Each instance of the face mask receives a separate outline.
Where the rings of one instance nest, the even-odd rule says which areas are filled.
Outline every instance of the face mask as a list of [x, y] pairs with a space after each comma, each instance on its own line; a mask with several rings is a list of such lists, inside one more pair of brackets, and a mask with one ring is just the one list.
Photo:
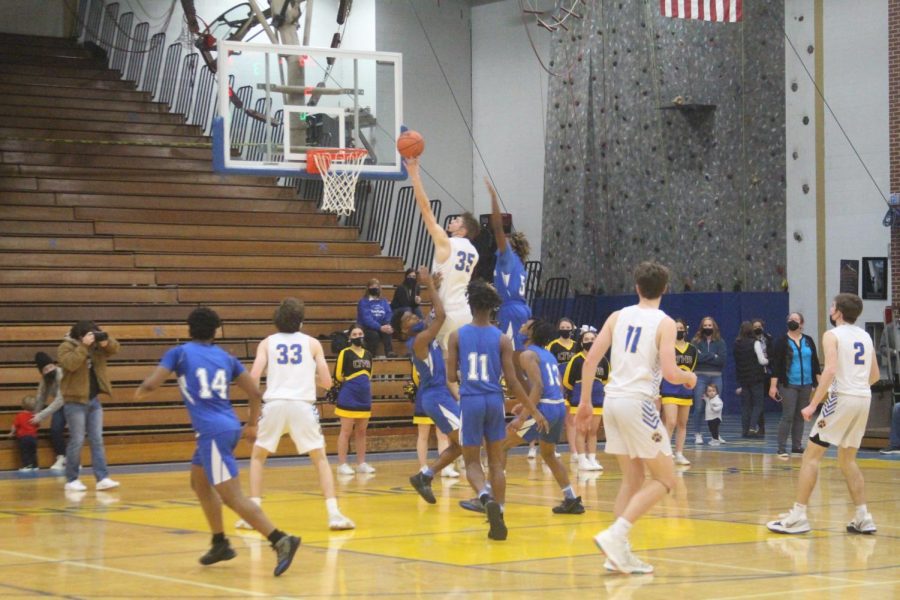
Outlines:
[[572, 331], [570, 330], [559, 330], [559, 336], [563, 339], [568, 339], [571, 337]]
[[409, 287], [411, 287], [415, 286], [417, 279], [412, 277], [407, 277], [405, 280], [405, 285]]
[[790, 331], [795, 331], [799, 329], [801, 325], [797, 322], [792, 320], [787, 323], [787, 326]]
[[376, 297], [380, 296], [380, 290], [379, 288], [371, 287], [373, 288], [368, 288], [368, 295]]
[[758, 336], [761, 336], [763, 333], [763, 329], [761, 328], [755, 328], [753, 331], [754, 334]]
[[417, 334], [424, 330], [426, 328], [426, 324], [422, 321], [420, 321], [413, 325], [410, 329], [413, 334]]
[[355, 346], [358, 347], [362, 346], [363, 340], [362, 336], [357, 338], [354, 338], [350, 339], [350, 343]]
[[686, 332], [684, 331], [676, 331], [676, 339], [679, 340], [684, 340]]
[[593, 344], [593, 342], [584, 342], [586, 343], [582, 343], [582, 347], [585, 352], [587, 352], [589, 351]]
[[703, 335], [706, 336], [712, 336], [714, 331], [713, 328], [708, 327], [704, 327], [702, 330]]

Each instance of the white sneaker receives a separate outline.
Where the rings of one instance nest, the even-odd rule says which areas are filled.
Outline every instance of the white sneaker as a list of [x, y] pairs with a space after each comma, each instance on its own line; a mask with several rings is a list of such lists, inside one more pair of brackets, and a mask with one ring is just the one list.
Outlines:
[[704, 441], [702, 434], [695, 434], [695, 436], [694, 441], [695, 445], [701, 445], [705, 442]]
[[238, 529], [243, 529], [250, 530], [254, 529], [252, 525], [251, 525], [243, 519], [239, 519], [235, 524], [235, 528]]
[[365, 463], [358, 464], [356, 468], [356, 473], [369, 474], [376, 473], [376, 469], [364, 462]]
[[625, 572], [629, 562], [629, 552], [626, 538], [615, 536], [608, 528], [594, 537], [595, 544], [608, 558], [608, 562], [615, 568], [620, 571]]
[[709, 445], [712, 447], [717, 447], [721, 445], [721, 444], [720, 440], [714, 438], [710, 440]]
[[59, 473], [65, 470], [66, 459], [64, 455], [57, 455], [56, 459], [54, 463], [50, 468], [50, 471]]
[[353, 475], [355, 472], [353, 468], [346, 463], [343, 463], [338, 466], [336, 470], [337, 474], [342, 475]]
[[594, 471], [601, 471], [603, 470], [603, 466], [597, 461], [596, 456], [589, 456], [587, 461], [591, 464], [593, 472]]
[[441, 477], [446, 478], [460, 478], [460, 473], [454, 469], [452, 465], [449, 465], [441, 470]]
[[725, 444], [727, 443], [721, 436], [721, 434], [717, 439], [716, 437], [717, 441], [721, 444]]
[[537, 447], [535, 446], [531, 446], [533, 447], [530, 447], [527, 454], [527, 458], [530, 459], [535, 459], [537, 456]]
[[337, 513], [329, 518], [329, 529], [335, 531], [355, 529], [355, 523], [344, 515]]
[[573, 452], [571, 453], [570, 454], [570, 463], [579, 463], [579, 454]]
[[681, 453], [675, 453], [674, 458], [674, 464], [682, 466], [687, 466], [692, 463]]
[[867, 513], [862, 519], [855, 518], [847, 525], [846, 529], [849, 533], [868, 534], [866, 535], [874, 534], [877, 530], [871, 513]]
[[38, 470], [38, 467], [25, 466], [18, 469], [18, 472], [23, 473], [30, 473]]
[[557, 458], [561, 458], [562, 455], [559, 452], [555, 451], [554, 454], [555, 457]]
[[594, 469], [593, 465], [590, 462], [586, 456], [582, 454], [578, 458], [578, 467], [577, 465], [578, 470], [589, 471], [593, 471]]
[[111, 479], [107, 477], [97, 482], [96, 486], [96, 490], [100, 491], [107, 490], [119, 487], [120, 483]]
[[63, 488], [67, 491], [73, 491], [77, 492], [86, 491], [87, 487], [78, 479], [66, 483]]
[[809, 532], [811, 528], [806, 516], [797, 514], [793, 509], [791, 511], [781, 516], [778, 520], [772, 521], [767, 523], [767, 528], [771, 531], [779, 533], [792, 534], [797, 534]]
[[623, 571], [629, 574], [651, 574], [654, 570], [653, 566], [641, 560], [629, 551], [627, 562], [623, 569]]

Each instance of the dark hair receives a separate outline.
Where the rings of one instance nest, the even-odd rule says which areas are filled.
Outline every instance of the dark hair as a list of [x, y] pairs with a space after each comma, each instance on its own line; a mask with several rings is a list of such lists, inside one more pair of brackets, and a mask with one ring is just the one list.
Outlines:
[[753, 332], [753, 326], [751, 321], [743, 321], [740, 325], [738, 339], [744, 338], [751, 339], [755, 339], [755, 335]]
[[534, 345], [545, 347], [556, 338], [557, 332], [557, 326], [550, 322], [543, 320], [537, 320], [531, 325], [529, 337]]
[[847, 323], [854, 324], [861, 313], [863, 308], [863, 303], [858, 295], [847, 293], [839, 293], [834, 299], [835, 309], [841, 312], [843, 320]]
[[352, 333], [354, 329], [358, 329], [364, 333], [362, 334], [365, 334], [365, 330], [363, 326], [360, 324], [355, 322], [350, 325], [351, 326], [347, 329], [347, 333], [348, 339]]
[[304, 320], [305, 306], [302, 300], [293, 297], [289, 297], [284, 299], [274, 313], [273, 321], [279, 332], [286, 333], [293, 333], [298, 331]]
[[751, 323], [760, 323], [760, 324], [764, 329], [766, 324], [763, 318], [753, 318], [752, 320], [751, 318]]
[[479, 234], [481, 227], [479, 221], [475, 218], [473, 214], [467, 211], [460, 215], [463, 227], [466, 229], [466, 237], [471, 240], [474, 240]]
[[43, 352], [37, 352], [35, 355], [35, 363], [38, 370], [39, 371], [43, 372], [43, 369], [48, 365], [54, 363], [54, 360], [47, 353]]
[[405, 278], [409, 277], [410, 274], [416, 274], [416, 272], [417, 272], [415, 268], [407, 268], [405, 272], [404, 271], [404, 276]]
[[524, 264], [526, 262], [530, 252], [530, 245], [524, 233], [520, 232], [516, 232], [508, 236], [508, 241], [512, 249]]
[[400, 332], [402, 328], [402, 324], [404, 316], [408, 313], [412, 312], [409, 307], [404, 307], [401, 309], [396, 310], [392, 316], [391, 321], [391, 326], [395, 332]]
[[495, 288], [491, 285], [481, 280], [472, 279], [467, 288], [468, 304], [473, 311], [490, 311], [500, 306], [501, 300]]
[[214, 339], [216, 331], [221, 325], [221, 321], [217, 313], [213, 310], [207, 307], [198, 307], [189, 314], [187, 321], [189, 328], [189, 333], [192, 339], [203, 341], [210, 341]]
[[575, 325], [575, 324], [573, 320], [567, 317], [561, 317], [557, 323], [557, 330], [563, 323], [564, 322], [568, 322], [572, 327], [574, 331]]
[[800, 319], [800, 323], [802, 326], [805, 322], [805, 320], [803, 314], [798, 311], [790, 311], [788, 315], [788, 319], [789, 321], [791, 315], [794, 314], [798, 315]]
[[87, 320], [83, 320], [75, 323], [70, 330], [68, 337], [79, 340], [85, 336], [88, 333], [99, 330], [97, 326], [93, 321]]
[[704, 392], [705, 393], [710, 387], [714, 388], [717, 393], [720, 392], [719, 387], [716, 383], [712, 382], [711, 382], [709, 383], [708, 383]]
[[635, 268], [634, 275], [634, 279], [639, 291], [640, 295], [646, 299], [651, 300], [658, 298], [664, 293], [668, 284], [669, 276], [669, 271], [665, 266], [651, 261], [643, 261]]

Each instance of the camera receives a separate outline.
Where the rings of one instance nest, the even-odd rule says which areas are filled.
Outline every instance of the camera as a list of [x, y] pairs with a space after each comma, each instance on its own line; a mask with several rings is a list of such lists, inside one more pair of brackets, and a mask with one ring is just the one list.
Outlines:
[[109, 337], [109, 333], [102, 331], [94, 331], [94, 336], [95, 342], [100, 342], [107, 341]]

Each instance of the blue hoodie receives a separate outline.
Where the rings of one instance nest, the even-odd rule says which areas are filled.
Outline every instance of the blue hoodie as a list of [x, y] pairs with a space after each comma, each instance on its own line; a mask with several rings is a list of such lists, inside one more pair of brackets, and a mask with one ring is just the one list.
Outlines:
[[367, 329], [379, 330], [383, 325], [391, 324], [392, 310], [388, 301], [381, 297], [372, 299], [368, 295], [359, 300], [357, 311], [357, 322]]

